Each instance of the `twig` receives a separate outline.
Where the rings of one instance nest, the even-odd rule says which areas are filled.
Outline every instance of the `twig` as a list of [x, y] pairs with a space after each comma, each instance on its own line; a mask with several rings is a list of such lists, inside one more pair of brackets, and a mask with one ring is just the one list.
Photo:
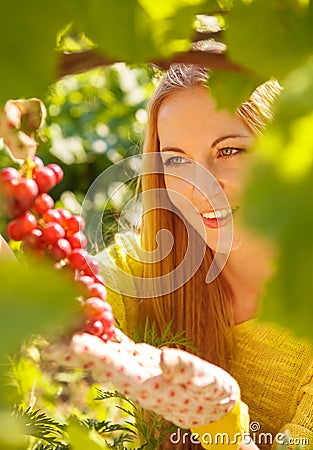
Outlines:
[[[166, 69], [173, 63], [197, 64], [206, 67], [236, 72], [246, 70], [229, 60], [226, 54], [219, 54], [202, 51], [188, 51], [188, 52], [176, 54], [170, 58], [161, 60], [152, 60], [148, 62], [156, 65], [162, 69]], [[61, 53], [60, 57], [58, 73], [59, 78], [72, 74], [84, 72], [97, 67], [110, 65], [119, 61], [107, 57], [94, 50], [87, 50], [85, 51], [70, 53]]]

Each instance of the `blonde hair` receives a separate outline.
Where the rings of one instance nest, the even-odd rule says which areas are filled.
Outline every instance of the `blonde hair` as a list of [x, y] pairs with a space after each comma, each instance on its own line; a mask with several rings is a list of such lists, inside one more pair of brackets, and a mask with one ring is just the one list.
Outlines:
[[[205, 359], [227, 369], [229, 354], [231, 348], [233, 319], [232, 308], [232, 292], [222, 273], [210, 284], [205, 283], [205, 278], [213, 259], [213, 254], [210, 248], [206, 247], [204, 258], [199, 268], [193, 276], [179, 288], [165, 295], [141, 300], [138, 305], [140, 318], [143, 323], [148, 315], [150, 323], [155, 320], [159, 333], [171, 319], [173, 333], [184, 330]], [[164, 209], [155, 208], [147, 212], [142, 218], [141, 237], [141, 244], [144, 249], [151, 252], [156, 248], [155, 238], [160, 230], [169, 230], [174, 237], [173, 249], [168, 256], [159, 262], [143, 264], [143, 277], [159, 280], [162, 275], [172, 272], [182, 261], [186, 252], [188, 243], [194, 247], [192, 253], [197, 252], [197, 246], [201, 244], [201, 238], [193, 228], [188, 238], [185, 225], [175, 212], [175, 206], [165, 207], [171, 203], [166, 194], [163, 200]], [[157, 120], [160, 107], [165, 100], [178, 91], [196, 85], [207, 85], [209, 76], [207, 69], [193, 65], [175, 64], [167, 72], [162, 79], [150, 101], [148, 109], [148, 120], [143, 149], [144, 153], [159, 152], [159, 142], [157, 130]], [[254, 133], [261, 132], [266, 123], [271, 117], [270, 105], [279, 90], [278, 83], [271, 81], [256, 90], [248, 101], [239, 108], [238, 113]], [[164, 177], [162, 173], [153, 173], [151, 169], [149, 175], [144, 175], [142, 179], [142, 191], [161, 190], [163, 196], [165, 191]]]

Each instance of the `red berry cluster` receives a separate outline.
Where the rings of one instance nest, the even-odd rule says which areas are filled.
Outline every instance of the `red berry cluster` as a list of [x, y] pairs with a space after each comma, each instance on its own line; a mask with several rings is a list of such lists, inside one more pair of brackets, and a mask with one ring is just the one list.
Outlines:
[[59, 183], [63, 177], [63, 171], [57, 164], [50, 164], [45, 166], [40, 158], [35, 157], [26, 162], [19, 171], [11, 167], [3, 169], [0, 173], [0, 192], [4, 201], [3, 209], [6, 215], [13, 219], [9, 223], [7, 229], [8, 236], [15, 241], [22, 241], [22, 248], [25, 253], [34, 253], [41, 256], [48, 255], [55, 263], [57, 268], [68, 267], [73, 270], [75, 279], [80, 285], [84, 300], [83, 309], [86, 318], [84, 331], [101, 337], [105, 342], [114, 335], [114, 319], [110, 305], [106, 301], [106, 289], [99, 273], [99, 263], [86, 254], [87, 239], [84, 233], [85, 223], [81, 216], [73, 215], [64, 208], [54, 208], [54, 200], [47, 192]]

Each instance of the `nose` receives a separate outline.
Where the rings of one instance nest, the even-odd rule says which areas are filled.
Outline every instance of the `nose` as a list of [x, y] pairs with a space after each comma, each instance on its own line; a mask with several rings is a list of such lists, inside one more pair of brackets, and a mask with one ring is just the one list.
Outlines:
[[192, 181], [192, 197], [194, 201], [198, 203], [206, 201], [207, 203], [211, 199], [221, 195], [221, 191], [224, 191], [224, 187], [223, 182], [216, 177], [213, 171], [202, 165], [197, 164], [196, 169], [194, 173], [195, 175]]

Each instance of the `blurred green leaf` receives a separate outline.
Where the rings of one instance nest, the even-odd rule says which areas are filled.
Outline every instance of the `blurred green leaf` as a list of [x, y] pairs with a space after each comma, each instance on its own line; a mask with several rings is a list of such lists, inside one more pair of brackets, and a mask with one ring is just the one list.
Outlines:
[[216, 7], [216, 1], [212, 0], [161, 0], [157, 2], [152, 2], [149, 0], [137, 0], [139, 5], [141, 5], [148, 13], [153, 20], [165, 19], [169, 17], [174, 16], [177, 11], [181, 8], [190, 7], [197, 7], [198, 11], [206, 2], [206, 7], [210, 7], [212, 8]]
[[263, 306], [262, 317], [278, 322], [294, 331], [300, 336], [308, 336], [313, 337], [311, 309], [312, 311], [313, 247], [312, 233], [313, 225], [313, 213], [311, 205], [313, 190], [313, 179], [311, 171], [299, 180], [293, 182], [287, 179], [282, 179], [276, 165], [264, 162], [257, 165], [257, 169], [253, 173], [253, 183], [248, 186], [246, 197], [247, 202], [245, 207], [246, 215], [249, 224], [261, 230], [275, 242], [279, 245], [280, 251], [277, 267], [277, 272], [273, 281], [269, 284]]
[[40, 261], [36, 260], [31, 263], [28, 270], [16, 263], [0, 263], [0, 313], [2, 320], [2, 325], [0, 329], [0, 404], [4, 402], [3, 378], [6, 367], [4, 363], [7, 355], [18, 350], [19, 345], [32, 333], [42, 333], [53, 330], [64, 331], [66, 320], [69, 324], [78, 310], [78, 303], [74, 299], [78, 294], [68, 274], [62, 274]]
[[9, 411], [3, 410], [0, 409], [0, 422], [1, 426], [0, 431], [0, 450], [25, 450], [25, 439], [22, 434], [22, 432], [25, 428], [25, 424], [22, 418], [17, 418], [12, 416]]
[[251, 1], [237, 0], [227, 16], [228, 26], [225, 36], [229, 54], [234, 61], [267, 77], [275, 76], [281, 80], [288, 72], [303, 63], [311, 56], [313, 48], [313, 36], [312, 32], [313, 16], [313, 5], [311, 1], [308, 5], [302, 4], [296, 0], [281, 1], [277, 0], [255, 0]]
[[1, 69], [0, 74], [0, 103], [12, 98], [22, 97], [42, 96], [47, 90], [48, 85], [54, 81], [56, 74], [57, 52], [54, 51], [56, 43], [56, 36], [58, 29], [65, 25], [68, 20], [66, 9], [61, 0], [57, 0], [53, 2], [45, 2], [44, 6], [41, 0], [31, 0], [17, 4], [13, 2], [1, 2], [1, 34], [6, 37], [1, 39], [0, 46]]
[[218, 109], [227, 109], [233, 112], [245, 101], [250, 97], [255, 88], [265, 81], [265, 80], [247, 72], [232, 72], [213, 70], [209, 82], [210, 91], [216, 103]]
[[312, 138], [313, 116], [313, 62], [311, 61], [302, 67], [291, 73], [284, 84], [284, 89], [275, 104], [275, 117], [273, 121], [267, 128], [264, 138], [260, 140], [257, 147], [257, 151], [271, 164], [276, 168], [277, 176], [286, 182], [292, 182], [306, 176], [312, 167], [313, 161], [313, 142]]
[[[67, 429], [68, 437], [69, 437], [69, 441], [73, 450], [103, 450], [103, 442], [96, 434], [96, 433], [85, 428], [76, 420], [72, 419]], [[102, 445], [101, 446], [101, 441], [102, 441]]]
[[38, 333], [46, 331], [48, 326], [63, 326], [66, 319], [70, 319], [78, 309], [78, 304], [75, 300], [77, 293], [69, 273], [63, 274], [41, 261], [33, 260], [28, 270], [15, 263], [1, 263], [0, 270], [0, 284], [1, 288], [0, 309], [3, 322], [0, 331], [0, 355], [7, 354], [16, 349], [18, 344], [31, 333]]
[[[42, 97], [57, 76], [59, 54], [55, 49], [61, 30], [67, 29], [68, 41], [70, 34], [68, 24], [74, 22], [73, 29], [80, 31], [71, 33], [80, 40], [83, 45], [93, 45], [89, 38], [93, 40], [96, 46], [109, 58], [129, 62], [145, 62], [151, 59], [168, 57], [174, 52], [188, 50], [193, 30], [192, 25], [196, 14], [217, 8], [216, 0], [163, 0], [156, 3], [143, 0], [91, 0], [87, 2], [80, 0], [56, 1], [52, 3], [46, 3], [44, 8], [39, 0], [30, 0], [29, 2], [19, 4], [17, 8], [15, 2], [5, 2], [1, 7], [2, 32], [5, 37], [0, 44], [0, 55], [2, 66], [0, 77], [0, 104], [10, 98], [35, 96]], [[75, 39], [69, 45], [76, 49]]]
[[75, 19], [81, 23], [88, 36], [96, 43], [106, 56], [125, 62], [144, 62], [157, 57], [167, 57], [173, 52], [187, 50], [192, 33], [192, 24], [196, 14], [202, 9], [206, 10], [210, 7], [214, 7], [216, 3], [211, 0], [184, 0], [180, 2], [176, 0], [163, 0], [156, 3], [143, 0], [107, 0], [104, 8], [103, 0], [91, 0], [87, 2], [80, 1], [80, 7], [75, 9]]
[[276, 276], [267, 288], [267, 295], [264, 301], [263, 317], [280, 323], [295, 331], [300, 336], [313, 336], [311, 311], [312, 307], [313, 251], [313, 241], [312, 237], [313, 221], [312, 199], [313, 195], [313, 142], [312, 138], [313, 118], [313, 65], [311, 61], [291, 73], [284, 83], [284, 89], [275, 105], [275, 118], [263, 137], [257, 142], [256, 151], [259, 159], [246, 192], [246, 205], [245, 210], [248, 223], [268, 235], [279, 245], [280, 253]]
[[282, 136], [288, 139], [288, 136], [283, 132], [293, 120], [297, 120], [303, 116], [309, 114], [313, 111], [313, 60], [309, 59], [305, 64], [300, 66], [289, 74], [283, 82], [284, 89], [282, 93], [279, 97], [276, 103], [277, 114], [275, 116], [275, 121], [274, 123], [275, 127], [279, 127], [282, 132]]

